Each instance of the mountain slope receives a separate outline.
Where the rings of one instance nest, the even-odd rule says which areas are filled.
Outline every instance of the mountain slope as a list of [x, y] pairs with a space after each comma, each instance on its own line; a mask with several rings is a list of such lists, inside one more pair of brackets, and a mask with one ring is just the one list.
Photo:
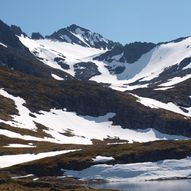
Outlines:
[[[97, 71], [92, 76], [90, 75], [86, 80], [90, 79], [99, 82], [111, 84], [112, 88], [124, 91], [138, 88], [139, 87], [156, 86], [162, 87], [167, 82], [172, 80], [176, 77], [180, 77], [180, 80], [183, 81], [189, 78], [190, 70], [190, 43], [191, 45], [190, 38], [184, 38], [170, 42], [158, 44], [135, 42], [137, 43], [128, 44], [123, 47], [122, 45], [115, 45], [110, 51], [105, 51], [89, 47], [85, 47], [73, 44], [45, 39], [37, 40], [32, 40], [23, 36], [19, 38], [23, 44], [28, 47], [33, 54], [39, 59], [49, 66], [62, 70], [79, 79], [82, 77], [75, 73], [80, 73], [81, 71], [75, 68], [74, 65], [83, 62], [83, 67], [78, 68], [83, 70], [83, 72], [87, 73], [97, 67]], [[91, 62], [92, 67], [87, 63]], [[175, 84], [179, 82], [179, 80], [174, 82]]]
[[[67, 73], [80, 80], [91, 80], [102, 83], [108, 84], [111, 88], [122, 91], [144, 88], [150, 88], [157, 93], [160, 90], [165, 91], [173, 86], [175, 90], [177, 84], [190, 78], [190, 55], [191, 53], [190, 48], [191, 38], [182, 38], [177, 40], [156, 45], [152, 43], [133, 43], [125, 46], [117, 45], [109, 51], [97, 49], [90, 47], [85, 47], [66, 42], [55, 41], [48, 39], [43, 39], [37, 40], [31, 39], [23, 35], [19, 36], [19, 38], [22, 43], [27, 47], [36, 58], [48, 66]], [[182, 108], [184, 116], [191, 106], [188, 104], [183, 109], [181, 102], [176, 100], [182, 100], [182, 97], [167, 99], [161, 94], [155, 97], [151, 96], [151, 91], [147, 91], [147, 97], [153, 98], [168, 104], [167, 100], [175, 105], [172, 107], [180, 107], [172, 110], [175, 112]], [[64, 80], [61, 76], [52, 73], [52, 77], [58, 80]], [[186, 99], [188, 100], [191, 93], [187, 90], [182, 88], [182, 92], [187, 92], [188, 97]], [[139, 97], [146, 94], [140, 93]], [[140, 91], [132, 91], [137, 93]]]
[[[166, 173], [164, 178], [190, 178], [190, 171], [184, 163], [190, 162], [190, 158], [183, 159], [191, 155], [191, 70], [190, 66], [191, 58], [191, 37], [183, 38], [173, 41], [159, 44], [135, 42], [124, 46], [105, 39], [100, 35], [75, 25], [62, 29], [49, 36], [44, 37], [39, 33], [33, 33], [31, 39], [17, 26], [9, 26], [0, 21], [0, 167], [0, 190], [2, 186], [2, 182], [25, 187], [45, 188], [50, 186], [59, 190], [84, 184], [84, 181], [77, 180], [75, 177], [85, 178], [90, 176], [92, 171], [96, 171], [93, 181], [100, 182], [97, 178], [99, 173], [106, 173], [102, 178], [106, 179], [116, 177], [118, 181], [123, 176], [124, 170], [134, 171], [133, 178], [131, 172], [125, 175], [128, 181], [132, 179], [141, 180], [136, 176], [141, 176], [142, 180], [154, 178], [161, 178], [166, 168], [170, 164], [173, 175]], [[3, 175], [9, 174], [15, 181], [13, 182], [1, 176], [1, 171]], [[75, 178], [67, 177], [60, 179], [55, 176], [67, 176], [74, 175]], [[111, 177], [108, 172], [113, 172]], [[83, 173], [87, 171], [87, 177]], [[177, 161], [171, 159], [182, 159]], [[131, 164], [137, 162], [141, 164]]]
[[[88, 59], [93, 56], [104, 52], [104, 50], [97, 49], [93, 48], [85, 47], [69, 43], [64, 42], [54, 41], [48, 39], [34, 40], [27, 37], [21, 36], [19, 38], [22, 43], [27, 47], [28, 47], [32, 54], [39, 60], [50, 67], [67, 73], [75, 77], [76, 77], [77, 67], [75, 67], [75, 63], [79, 65], [80, 62], [88, 62], [92, 59]], [[90, 65], [89, 69], [91, 70], [94, 66], [95, 69], [96, 65], [92, 62], [92, 67]], [[79, 67], [79, 69], [85, 68], [85, 66], [81, 66], [83, 67]], [[89, 71], [87, 68], [86, 71]], [[91, 74], [90, 77], [88, 78], [91, 78]]]
[[[137, 98], [129, 94], [116, 91], [93, 82], [71, 81], [62, 81], [42, 79], [13, 72], [8, 71], [1, 68], [1, 74], [0, 87], [5, 89], [6, 92], [1, 91], [1, 95], [15, 100], [15, 96], [23, 97], [26, 106], [24, 114], [25, 117], [21, 117], [20, 125], [17, 125], [18, 127], [22, 125], [22, 118], [28, 118], [28, 125], [23, 127], [31, 129], [35, 129], [34, 121], [41, 124], [46, 127], [47, 125], [45, 121], [42, 117], [46, 118], [46, 116], [56, 123], [56, 121], [60, 119], [56, 117], [60, 113], [61, 121], [64, 119], [64, 115], [70, 114], [70, 112], [74, 112], [87, 120], [99, 121], [99, 117], [103, 115], [103, 123], [110, 119], [114, 125], [119, 125], [119, 133], [121, 128], [121, 127], [131, 129], [147, 129], [152, 128], [164, 133], [187, 136], [191, 137], [191, 123], [190, 118], [186, 118], [182, 115], [161, 109], [151, 109], [140, 104], [137, 100]], [[65, 130], [70, 129], [74, 130], [75, 124], [69, 123]], [[53, 124], [48, 127], [54, 129]], [[86, 119], [86, 116], [93, 116], [91, 117]], [[116, 134], [113, 138], [118, 134], [116, 128]], [[38, 116], [39, 111], [42, 115]], [[76, 115], [74, 119], [78, 120]], [[10, 121], [8, 124], [13, 125]], [[6, 123], [6, 120], [1, 122]], [[54, 113], [58, 113], [55, 116]], [[110, 135], [111, 132], [107, 134]]]
[[[61, 76], [63, 79], [72, 78], [71, 76], [63, 71], [57, 70], [49, 67], [44, 64], [38, 60], [36, 58], [28, 49], [28, 48], [23, 45], [15, 34], [15, 31], [10, 27], [1, 21], [0, 22], [0, 42], [4, 44], [0, 46], [0, 64], [1, 66], [5, 66], [12, 70], [15, 70], [23, 72], [29, 74], [44, 77], [51, 78], [51, 74], [53, 73]], [[21, 29], [17, 28], [18, 31], [23, 34], [21, 31]]]

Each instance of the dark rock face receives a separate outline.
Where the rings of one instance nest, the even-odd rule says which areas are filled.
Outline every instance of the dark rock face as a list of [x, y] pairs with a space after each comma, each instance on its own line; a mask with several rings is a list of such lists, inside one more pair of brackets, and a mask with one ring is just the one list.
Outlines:
[[54, 61], [58, 63], [63, 69], [68, 70], [70, 69], [70, 66], [64, 62], [66, 60], [62, 57], [57, 57], [53, 59], [55, 60]]
[[20, 50], [23, 51], [27, 50], [28, 49], [24, 46], [22, 44], [19, 40], [18, 37], [16, 37], [14, 32], [13, 31], [10, 27], [0, 20], [0, 42], [4, 43], [4, 44]]
[[31, 38], [36, 40], [43, 39], [45, 38], [38, 32], [33, 32], [31, 36]]
[[12, 31], [13, 31], [15, 35], [19, 36], [24, 35], [26, 38], [27, 34], [22, 31], [21, 28], [15, 25], [11, 25], [11, 27], [10, 27]]
[[94, 58], [94, 59], [104, 61], [111, 62], [114, 60], [113, 57], [121, 54], [121, 56], [118, 61], [124, 63], [133, 63], [137, 61], [142, 55], [148, 52], [156, 46], [154, 43], [138, 42], [133, 42], [135, 43], [126, 44], [123, 48], [123, 46], [119, 44], [115, 46], [112, 50], [108, 51], [105, 53], [99, 56]]
[[94, 60], [105, 61], [112, 62], [114, 59], [112, 57], [117, 55], [121, 55], [119, 54], [123, 53], [123, 45], [119, 44], [118, 44], [114, 46], [115, 47], [110, 50], [106, 52], [105, 53], [98, 56], [94, 58]]
[[98, 70], [98, 68], [96, 64], [92, 62], [81, 62], [79, 63], [78, 63], [74, 65], [75, 77], [78, 79], [84, 80], [88, 80], [92, 77], [96, 75], [100, 75], [101, 74]]
[[149, 43], [143, 42], [145, 43], [139, 42], [134, 42], [136, 43], [132, 43], [125, 45], [124, 49], [124, 53], [122, 57], [121, 57], [119, 61], [122, 62], [133, 63], [139, 59], [142, 55], [148, 52], [156, 46], [154, 43]]
[[115, 158], [117, 163], [124, 164], [128, 163], [145, 162], [154, 162], [167, 159], [180, 159], [185, 158], [191, 154], [191, 151], [189, 149], [181, 152], [182, 151], [178, 151], [175, 147], [174, 149], [172, 148], [173, 149], [156, 150], [150, 151], [146, 151], [139, 154], [134, 153], [126, 155], [123, 155]]
[[120, 66], [116, 67], [114, 71], [116, 73], [114, 74], [119, 74], [123, 72], [125, 69], [125, 67], [123, 66]]
[[[73, 25], [70, 26], [66, 28], [61, 29], [56, 32], [55, 32], [49, 36], [47, 36], [45, 37], [53, 40], [57, 40], [62, 42], [66, 42], [74, 44], [77, 44], [86, 47], [91, 47], [101, 49], [111, 49], [115, 44], [114, 42], [106, 39], [104, 37], [97, 33], [91, 32], [91, 31], [81, 27], [73, 24]], [[78, 37], [78, 35], [81, 37], [81, 38]], [[83, 40], [81, 40], [82, 37]]]
[[120, 73], [124, 72], [125, 68], [124, 66], [120, 66], [114, 67], [106, 66], [106, 68], [111, 72], [109, 73], [116, 74], [122, 74]]
[[52, 35], [48, 36], [46, 36], [46, 38], [54, 40], [57, 40], [62, 42], [66, 42], [74, 44], [76, 44], [86, 47], [88, 47], [88, 45], [86, 44], [78, 38], [65, 28], [59, 30], [58, 31], [53, 33]]

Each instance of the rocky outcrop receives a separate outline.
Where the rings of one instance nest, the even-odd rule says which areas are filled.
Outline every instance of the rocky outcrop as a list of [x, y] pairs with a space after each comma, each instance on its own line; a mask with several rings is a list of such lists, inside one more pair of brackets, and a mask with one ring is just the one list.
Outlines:
[[44, 39], [44, 37], [38, 32], [33, 32], [31, 36], [31, 38], [35, 40]]
[[55, 57], [54, 59], [55, 63], [56, 61], [58, 65], [59, 64], [63, 69], [68, 70], [70, 69], [70, 66], [69, 65], [65, 63], [65, 61], [64, 57]]
[[21, 51], [26, 51], [27, 49], [19, 40], [17, 36], [15, 36], [15, 34], [13, 30], [7, 25], [2, 21], [0, 19], [0, 42], [1, 42], [8, 46], [12, 47]]
[[11, 25], [11, 27], [10, 27], [12, 31], [13, 31], [15, 35], [19, 36], [23, 35], [23, 36], [27, 37], [27, 34], [22, 31], [20, 27], [15, 25]]
[[83, 80], [89, 80], [91, 77], [102, 74], [100, 73], [96, 64], [92, 62], [79, 62], [81, 63], [74, 64], [75, 77], [78, 79]]
[[119, 62], [125, 63], [129, 63], [130, 64], [135, 62], [144, 54], [148, 52], [156, 46], [157, 45], [153, 43], [139, 42], [135, 42], [133, 43], [127, 44], [124, 46], [118, 44], [112, 49], [99, 56], [94, 58], [95, 60], [106, 61], [110, 63], [111, 62], [117, 59], [113, 57], [117, 56], [119, 57], [117, 60]]

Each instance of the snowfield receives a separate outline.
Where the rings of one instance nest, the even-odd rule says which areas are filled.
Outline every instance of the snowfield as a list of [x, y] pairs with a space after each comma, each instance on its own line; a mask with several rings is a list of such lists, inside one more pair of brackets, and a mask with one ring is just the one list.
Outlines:
[[80, 116], [73, 112], [69, 112], [64, 109], [51, 109], [50, 112], [40, 111], [40, 114], [32, 113], [36, 118], [31, 117], [30, 111], [23, 105], [26, 101], [19, 97], [15, 97], [9, 94], [4, 90], [0, 88], [0, 94], [13, 100], [19, 112], [19, 116], [13, 116], [13, 121], [6, 121], [0, 120], [0, 122], [19, 128], [24, 128], [36, 131], [37, 128], [34, 122], [40, 123], [41, 124], [48, 128], [48, 130], [43, 130], [48, 134], [50, 134], [53, 138], [46, 137], [42, 138], [34, 137], [26, 135], [21, 135], [18, 133], [3, 129], [0, 129], [0, 134], [10, 137], [18, 138], [26, 140], [48, 141], [50, 142], [72, 144], [92, 144], [92, 139], [96, 139], [101, 140], [108, 138], [117, 138], [129, 141], [131, 143], [135, 141], [138, 142], [145, 142], [159, 140], [184, 140], [188, 139], [187, 137], [170, 135], [165, 134], [161, 133], [154, 129], [137, 130], [125, 129], [118, 125], [112, 125], [112, 121], [109, 120], [116, 115], [113, 113], [108, 113], [103, 116], [94, 117], [90, 116]]
[[155, 162], [136, 163], [128, 164], [119, 164], [113, 165], [101, 164], [95, 165], [81, 171], [65, 170], [63, 170], [64, 174], [64, 176], [75, 177], [82, 179], [103, 179], [112, 182], [137, 182], [149, 180], [165, 179], [176, 178], [191, 178], [191, 157], [189, 157], [184, 159], [178, 160], [166, 160]]
[[[103, 50], [89, 47], [85, 47], [67, 42], [61, 42], [54, 40], [47, 39], [35, 40], [25, 37], [22, 34], [19, 38], [22, 43], [39, 59], [45, 64], [51, 67], [64, 71], [75, 77], [74, 64], [81, 62], [92, 62], [97, 65], [98, 69], [101, 74], [94, 76], [90, 79], [99, 82], [108, 83], [112, 85], [110, 87], [116, 90], [121, 91], [131, 90], [139, 88], [143, 88], [148, 87], [149, 83], [149, 81], [157, 77], [166, 69], [174, 65], [178, 64], [185, 58], [191, 57], [191, 37], [185, 39], [179, 42], [171, 42], [166, 44], [162, 44], [157, 46], [148, 52], [142, 55], [137, 61], [132, 64], [126, 63], [122, 63], [117, 60], [123, 55], [117, 55], [113, 57], [114, 60], [110, 63], [105, 61], [101, 61], [93, 60], [93, 58], [106, 52], [106, 50]], [[190, 75], [187, 75], [181, 78], [179, 77], [171, 79], [166, 83], [159, 85], [160, 86], [169, 86], [174, 85], [183, 81], [190, 78]], [[125, 67], [125, 69], [122, 73], [118, 74], [114, 74], [110, 73], [106, 66], [114, 67], [119, 66]], [[55, 60], [55, 58], [62, 58], [65, 64], [69, 65], [69, 69], [63, 69]], [[148, 82], [147, 84], [128, 85], [131, 83], [139, 80]], [[71, 33], [81, 39], [81, 34], [79, 30], [75, 33]], [[58, 76], [52, 74], [53, 79], [61, 80], [63, 79]], [[184, 70], [190, 68], [190, 64], [182, 69]]]
[[[73, 76], [75, 74], [73, 65], [80, 62], [92, 60], [90, 59], [98, 54], [104, 53], [107, 50], [102, 50], [94, 48], [79, 46], [81, 45], [71, 44], [66, 42], [62, 42], [50, 40], [49, 39], [39, 40], [33, 40], [29, 38], [22, 35], [22, 36], [19, 37], [20, 41], [27, 47], [28, 47], [31, 52], [32, 53], [37, 56], [41, 58], [43, 63], [53, 68], [61, 70], [66, 72]], [[70, 66], [69, 70], [64, 69], [53, 59], [58, 58], [58, 57], [64, 59], [64, 62]]]

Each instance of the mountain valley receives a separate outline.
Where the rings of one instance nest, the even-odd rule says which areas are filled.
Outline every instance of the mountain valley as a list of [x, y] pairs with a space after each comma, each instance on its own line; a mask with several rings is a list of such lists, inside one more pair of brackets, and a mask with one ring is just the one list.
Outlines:
[[[99, 34], [74, 24], [45, 36], [35, 31], [30, 37], [17, 26], [9, 26], [0, 20], [0, 156], [0, 189], [7, 190], [15, 185], [22, 190], [51, 190], [90, 190], [91, 183], [118, 181], [140, 181], [190, 178], [191, 170], [184, 165], [186, 163], [190, 164], [191, 149], [191, 37], [184, 37], [172, 41], [159, 43], [143, 42], [135, 42], [124, 45], [105, 38]], [[165, 165], [169, 166], [172, 173], [165, 173]], [[144, 163], [145, 167], [140, 168]], [[50, 184], [54, 185], [51, 189]]]

